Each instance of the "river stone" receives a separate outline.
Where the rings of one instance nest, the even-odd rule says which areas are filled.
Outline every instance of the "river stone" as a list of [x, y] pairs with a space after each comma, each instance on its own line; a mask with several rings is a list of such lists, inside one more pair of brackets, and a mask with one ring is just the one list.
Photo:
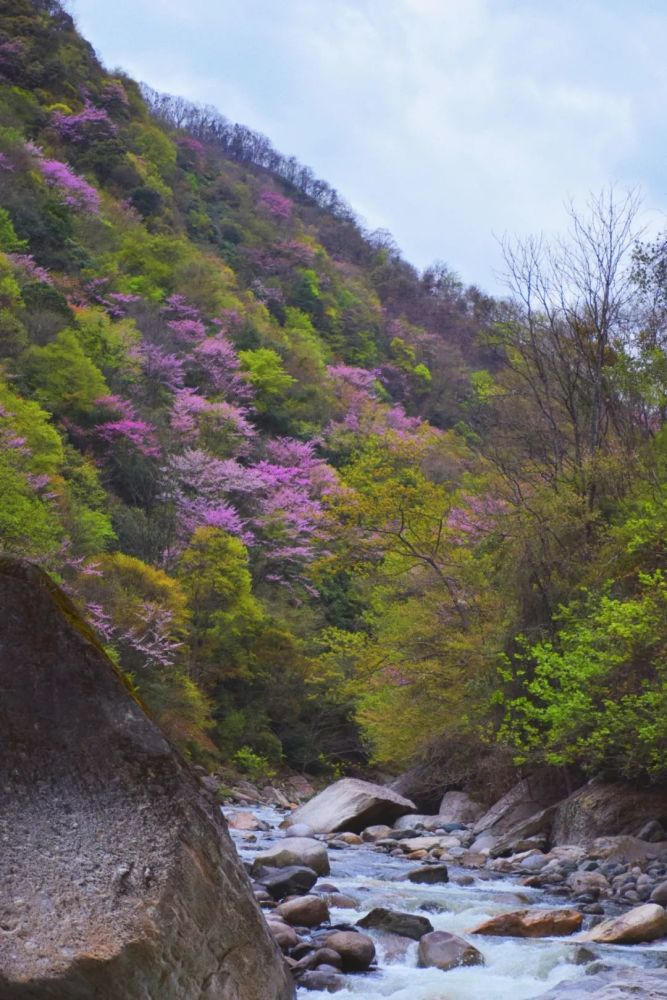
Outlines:
[[663, 972], [657, 972], [642, 968], [610, 968], [599, 973], [560, 984], [548, 992], [540, 995], [536, 1000], [581, 1000], [586, 997], [592, 1000], [628, 1000], [631, 996], [633, 1000], [667, 1000], [667, 975]]
[[328, 875], [330, 871], [329, 859], [326, 847], [318, 841], [307, 838], [289, 838], [255, 855], [252, 864], [252, 875], [262, 867], [286, 868], [292, 866], [298, 866], [310, 868], [319, 875]]
[[589, 844], [588, 854], [593, 858], [629, 863], [641, 862], [667, 854], [667, 843], [663, 842], [657, 843], [645, 841], [629, 835], [598, 837]]
[[624, 944], [632, 944], [652, 941], [667, 936], [667, 913], [663, 907], [655, 903], [647, 903], [630, 910], [620, 916], [607, 919], [580, 936], [580, 940], [597, 943]]
[[272, 921], [267, 924], [270, 932], [275, 942], [282, 951], [286, 952], [298, 945], [299, 941], [299, 937], [294, 928], [283, 922]]
[[472, 934], [530, 938], [570, 935], [579, 929], [583, 920], [581, 913], [572, 909], [549, 910], [533, 909], [500, 914], [493, 917], [468, 932]]
[[285, 901], [278, 906], [274, 912], [287, 923], [292, 926], [311, 927], [317, 926], [329, 920], [329, 908], [324, 897], [316, 895], [307, 895]]
[[366, 971], [375, 957], [375, 946], [371, 938], [364, 934], [352, 931], [336, 931], [326, 937], [326, 947], [331, 948], [341, 956], [343, 970], [347, 972], [353, 972]]
[[410, 830], [415, 830], [419, 826], [428, 831], [433, 831], [440, 828], [444, 821], [439, 815], [408, 814], [397, 819], [394, 823], [392, 832]]
[[[540, 773], [523, 779], [516, 784], [474, 823], [473, 832], [478, 835], [484, 832], [492, 834], [497, 837], [509, 833], [515, 834], [520, 825], [532, 819], [559, 801], [561, 794], [560, 785], [554, 780], [553, 776]], [[532, 835], [522, 830], [521, 837]], [[531, 830], [531, 833], [542, 831]]]
[[298, 983], [300, 987], [309, 990], [321, 992], [334, 993], [339, 992], [345, 988], [346, 984], [345, 977], [341, 975], [335, 970], [330, 971], [319, 968], [314, 970], [310, 970], [300, 975]]
[[433, 931], [433, 926], [427, 918], [412, 914], [379, 907], [374, 909], [357, 921], [357, 925], [366, 929], [373, 929], [385, 931], [415, 940], [419, 940], [425, 934]]
[[470, 797], [467, 793], [460, 791], [447, 791], [442, 799], [439, 809], [440, 818], [443, 823], [453, 822], [467, 824], [475, 823], [485, 812], [484, 807]]
[[312, 838], [315, 832], [309, 825], [303, 823], [291, 824], [285, 831], [283, 835], [287, 838]]
[[405, 813], [416, 811], [414, 804], [387, 787], [353, 778], [345, 778], [334, 783], [295, 811], [287, 821], [288, 826], [298, 823], [306, 823], [317, 833], [327, 833], [342, 830], [358, 833], [372, 824], [390, 823]]
[[567, 879], [567, 884], [576, 895], [588, 894], [593, 893], [597, 899], [598, 895], [609, 896], [611, 891], [610, 883], [604, 875], [595, 871], [583, 871], [579, 870], [572, 873]]
[[1, 822], [0, 880], [4, 902], [0, 940], [0, 997], [16, 1000], [128, 1000], [197, 998], [209, 1000], [290, 1000], [294, 990], [252, 892], [218, 806], [203, 791], [196, 776], [143, 711], [71, 602], [42, 570], [4, 556], [0, 560], [0, 728], [3, 750], [0, 756]]
[[442, 864], [435, 864], [433, 865], [427, 865], [410, 870], [407, 875], [408, 880], [414, 883], [421, 884], [432, 884], [445, 883], [449, 881], [448, 870], [446, 865]]
[[650, 900], [663, 906], [667, 906], [667, 881], [664, 881], [656, 885], [651, 894]]
[[291, 895], [301, 895], [309, 892], [317, 880], [317, 873], [310, 868], [302, 866], [290, 866], [283, 868], [260, 869], [255, 878], [258, 884], [264, 887], [274, 900], [279, 900]]
[[484, 965], [484, 959], [482, 955], [475, 947], [456, 935], [442, 931], [435, 931], [422, 937], [418, 947], [418, 963], [421, 968], [433, 967], [446, 971], [459, 966]]

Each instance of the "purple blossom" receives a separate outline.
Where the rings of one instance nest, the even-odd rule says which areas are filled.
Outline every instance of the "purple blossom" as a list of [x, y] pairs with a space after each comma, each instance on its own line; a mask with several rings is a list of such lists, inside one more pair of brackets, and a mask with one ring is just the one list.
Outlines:
[[38, 167], [47, 185], [56, 191], [68, 207], [95, 214], [99, 213], [100, 207], [99, 195], [95, 188], [82, 178], [75, 174], [67, 164], [54, 159], [45, 159], [40, 149], [28, 142], [26, 149], [35, 155]]
[[156, 437], [156, 431], [154, 426], [139, 418], [130, 402], [117, 396], [102, 397], [96, 401], [97, 406], [107, 410], [114, 414], [118, 419], [106, 420], [96, 425], [95, 430], [96, 437], [102, 441], [111, 444], [117, 441], [126, 442], [130, 444], [146, 457], [157, 457], [160, 452]]
[[11, 162], [11, 161], [4, 152], [0, 152], [0, 169], [11, 171], [15, 171], [15, 164]]
[[204, 389], [215, 394], [223, 394], [229, 399], [239, 402], [245, 402], [252, 398], [252, 389], [240, 374], [240, 364], [235, 349], [223, 332], [206, 338], [196, 345], [190, 356], [190, 370], [193, 377]]
[[260, 206], [264, 208], [273, 216], [280, 219], [287, 219], [291, 217], [293, 206], [293, 202], [288, 198], [276, 192], [266, 188], [260, 195], [259, 200]]
[[52, 124], [61, 139], [76, 143], [86, 142], [93, 138], [107, 138], [116, 134], [117, 128], [111, 120], [107, 111], [102, 108], [96, 108], [87, 100], [84, 109], [78, 113], [65, 114], [60, 111], [55, 111], [52, 116]]
[[328, 373], [335, 380], [340, 380], [357, 389], [370, 393], [373, 389], [379, 373], [377, 369], [370, 370], [343, 364], [328, 366]]
[[197, 307], [189, 303], [183, 294], [172, 294], [166, 301], [162, 311], [166, 313], [172, 313], [182, 319], [186, 319], [198, 321], [201, 320], [201, 312]]
[[170, 320], [167, 324], [170, 331], [175, 335], [176, 339], [184, 343], [191, 343], [201, 339], [206, 336], [206, 328], [201, 320], [187, 319]]
[[132, 356], [139, 360], [145, 377], [153, 382], [159, 383], [169, 390], [175, 392], [183, 386], [184, 376], [183, 362], [175, 354], [167, 352], [158, 345], [145, 342], [132, 351]]
[[36, 264], [32, 255], [26, 254], [17, 254], [11, 253], [6, 255], [14, 266], [22, 272], [24, 276], [30, 280], [41, 282], [49, 285], [53, 285], [53, 280], [48, 270]]

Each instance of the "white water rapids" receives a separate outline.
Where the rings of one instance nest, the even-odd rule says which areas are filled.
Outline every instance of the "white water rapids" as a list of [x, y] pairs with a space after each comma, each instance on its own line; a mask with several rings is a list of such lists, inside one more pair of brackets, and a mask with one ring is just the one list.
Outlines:
[[[495, 914], [528, 907], [561, 907], [568, 904], [539, 890], [528, 889], [510, 878], [486, 878], [484, 872], [472, 872], [449, 865], [450, 883], [435, 885], [415, 885], [405, 880], [407, 873], [416, 863], [388, 856], [367, 845], [329, 851], [331, 875], [321, 879], [357, 901], [357, 909], [331, 909], [331, 924], [353, 924], [375, 906], [425, 915], [436, 930], [447, 930], [468, 939], [484, 955], [485, 966], [463, 967], [445, 971], [417, 968], [417, 942], [393, 937], [386, 948], [387, 935], [366, 930], [375, 941], [379, 970], [364, 974], [347, 975], [347, 988], [334, 994], [337, 1000], [489, 1000], [528, 1000], [539, 997], [561, 982], [586, 976], [586, 964], [581, 964], [583, 946], [570, 938], [518, 939], [468, 935], [467, 931]], [[667, 963], [667, 945], [661, 943], [631, 947], [588, 945], [584, 946], [606, 965], [664, 968]], [[242, 834], [230, 830], [241, 857], [247, 861], [283, 834], [277, 828], [284, 815], [272, 807], [242, 808], [272, 825], [271, 833], [258, 832], [256, 844], [245, 841]], [[298, 1000], [330, 1000], [330, 993], [300, 989]], [[453, 879], [462, 874], [474, 876], [474, 884], [460, 887]], [[224, 808], [227, 815], [236, 810]]]

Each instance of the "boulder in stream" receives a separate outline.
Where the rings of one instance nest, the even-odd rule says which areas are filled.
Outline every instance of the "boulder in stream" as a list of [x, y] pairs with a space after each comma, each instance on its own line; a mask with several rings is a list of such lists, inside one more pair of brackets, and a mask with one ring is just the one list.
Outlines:
[[330, 871], [328, 853], [325, 845], [313, 839], [305, 838], [289, 838], [274, 845], [256, 854], [253, 860], [252, 867], [253, 876], [263, 867], [283, 868], [295, 866], [303, 866], [311, 869], [319, 875], [328, 875]]
[[343, 830], [359, 833], [371, 824], [389, 824], [402, 815], [416, 810], [414, 804], [388, 787], [352, 778], [345, 778], [334, 783], [291, 814], [285, 823], [289, 827], [297, 823], [307, 824], [317, 833], [328, 833]]
[[596, 943], [619, 944], [633, 944], [653, 941], [667, 936], [667, 913], [663, 907], [655, 903], [647, 903], [633, 908], [620, 916], [607, 919], [580, 936], [579, 940]]
[[168, 1000], [290, 1000], [294, 988], [257, 905], [217, 804], [203, 794], [197, 777], [143, 711], [71, 602], [40, 569], [3, 556], [0, 560], [0, 729], [3, 749], [0, 758], [1, 831], [0, 876], [4, 899], [0, 940], [0, 996], [13, 1000], [144, 1000], [148, 996]]
[[433, 927], [430, 921], [426, 918], [416, 914], [390, 910], [382, 907], [376, 907], [357, 922], [357, 926], [367, 929], [380, 930], [416, 940], [433, 931]]
[[337, 931], [326, 937], [326, 946], [337, 952], [341, 956], [343, 972], [358, 972], [367, 970], [375, 958], [375, 947], [371, 938], [364, 934], [352, 931]]
[[467, 933], [484, 935], [532, 938], [569, 935], [580, 929], [583, 919], [582, 914], [572, 909], [547, 910], [536, 908], [535, 909], [514, 911], [497, 915], [472, 929]]
[[433, 967], [446, 971], [459, 966], [472, 966], [484, 964], [484, 959], [481, 953], [475, 947], [456, 935], [442, 931], [435, 931], [422, 937], [419, 943], [418, 952], [419, 967]]

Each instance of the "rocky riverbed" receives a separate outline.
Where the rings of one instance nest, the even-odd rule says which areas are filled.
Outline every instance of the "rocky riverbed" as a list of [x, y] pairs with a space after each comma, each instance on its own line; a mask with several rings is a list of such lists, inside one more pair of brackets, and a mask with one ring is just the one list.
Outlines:
[[474, 822], [434, 822], [432, 817], [403, 816], [391, 826], [373, 824], [358, 832], [317, 833], [302, 824], [281, 829], [292, 814], [277, 806], [224, 806], [238, 851], [253, 879], [255, 894], [296, 981], [300, 1000], [323, 1000], [332, 993], [348, 1000], [471, 1000], [482, 996], [500, 1000], [525, 1000], [542, 997], [667, 998], [667, 914], [662, 906], [667, 888], [667, 860], [659, 840], [656, 849], [634, 837], [598, 838], [597, 846], [564, 845], [548, 851], [530, 845], [500, 858], [475, 850]]

